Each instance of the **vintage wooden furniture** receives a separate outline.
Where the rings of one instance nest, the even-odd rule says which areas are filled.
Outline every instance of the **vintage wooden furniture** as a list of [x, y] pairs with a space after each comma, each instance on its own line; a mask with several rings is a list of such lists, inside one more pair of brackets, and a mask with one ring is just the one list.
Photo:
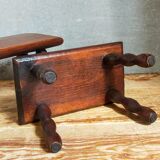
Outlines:
[[[13, 59], [13, 65], [15, 84], [18, 112], [18, 120], [19, 124], [25, 124], [40, 120], [42, 125], [46, 142], [53, 153], [58, 152], [62, 146], [62, 141], [56, 130], [56, 124], [51, 118], [51, 116], [57, 116], [102, 105], [113, 102], [122, 104], [128, 111], [137, 115], [145, 121], [143, 122], [152, 123], [157, 119], [157, 114], [150, 108], [142, 106], [134, 99], [124, 97], [124, 66], [130, 66], [137, 65], [143, 67], [150, 67], [154, 65], [155, 61], [154, 57], [150, 54], [141, 54], [137, 56], [130, 54], [123, 54], [123, 46], [122, 42], [98, 45], [80, 48], [65, 50], [51, 52], [47, 52], [46, 48], [52, 47], [63, 43], [63, 39], [59, 37], [49, 36], [47, 35], [27, 33], [3, 38], [0, 39], [0, 59], [13, 56], [18, 56]], [[36, 54], [28, 55], [28, 52], [36, 51]]]

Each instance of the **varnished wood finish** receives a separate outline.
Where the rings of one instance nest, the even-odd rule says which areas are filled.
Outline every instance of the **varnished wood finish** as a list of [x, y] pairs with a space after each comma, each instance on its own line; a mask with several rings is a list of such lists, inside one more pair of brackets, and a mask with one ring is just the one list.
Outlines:
[[56, 126], [55, 122], [51, 119], [51, 112], [48, 106], [44, 104], [39, 104], [41, 105], [37, 106], [37, 110], [36, 113], [38, 118], [41, 122], [46, 143], [50, 150], [54, 153], [56, 153], [61, 149], [62, 145], [62, 141], [59, 135], [56, 131]]
[[4, 37], [0, 38], [0, 59], [1, 59], [13, 56], [22, 55], [29, 52], [36, 51], [45, 50], [43, 49], [59, 45], [63, 43], [63, 39], [59, 37], [47, 35], [42, 34], [30, 33], [24, 33], [26, 34], [21, 34], [12, 36]]
[[148, 67], [152, 67], [155, 63], [155, 57], [153, 55], [149, 54], [145, 54], [145, 53], [137, 55], [132, 54], [128, 53], [121, 56], [122, 55], [117, 55], [113, 53], [111, 54], [104, 57], [104, 65], [105, 63], [106, 67], [110, 67], [109, 66], [111, 67], [115, 65], [121, 64], [125, 66], [130, 66], [137, 65], [141, 67], [147, 68]]
[[144, 122], [151, 123], [155, 122], [157, 118], [157, 116], [156, 112], [149, 108], [144, 106], [142, 106], [135, 100], [131, 98], [124, 97], [120, 92], [113, 88], [110, 88], [107, 93], [108, 96], [111, 101], [115, 103], [119, 103], [123, 105], [125, 108], [127, 110], [132, 113], [136, 113], [140, 118], [144, 120]]
[[[0, 159], [3, 160], [159, 160], [160, 154], [160, 119], [158, 118], [156, 122], [150, 125], [145, 125], [139, 124], [139, 118], [125, 111], [120, 104], [103, 106], [61, 116], [53, 118], [57, 125], [57, 132], [61, 135], [63, 142], [62, 150], [56, 154], [49, 153], [49, 149], [46, 145], [40, 123], [32, 123], [20, 126], [17, 123], [17, 115], [14, 81], [0, 81], [0, 155]], [[139, 75], [127, 75], [125, 79], [125, 94], [127, 97], [131, 97], [139, 101], [142, 105], [147, 106], [149, 105], [152, 109], [156, 111], [159, 118], [160, 114], [160, 74], [141, 74]]]
[[51, 84], [56, 81], [56, 75], [54, 71], [50, 70], [47, 69], [40, 65], [33, 65], [30, 70], [34, 77], [38, 79], [39, 81], [40, 79], [43, 83], [50, 84]]
[[[19, 123], [22, 124], [32, 122], [36, 119], [34, 117], [37, 105], [43, 103], [50, 107], [53, 116], [56, 116], [97, 106], [105, 104], [110, 101], [106, 98], [107, 87], [111, 85], [121, 92], [123, 95], [124, 87], [124, 75], [123, 66], [119, 65], [109, 69], [104, 68], [103, 63], [103, 59], [105, 55], [112, 53], [119, 55], [123, 55], [122, 42], [118, 42], [116, 43], [106, 44], [75, 49], [53, 52], [46, 54], [42, 53], [42, 54], [20, 57], [15, 58], [13, 61], [16, 88], [18, 111], [19, 119]], [[37, 65], [40, 65], [45, 68], [53, 71], [56, 73], [57, 77], [56, 81], [51, 85], [47, 85], [43, 83], [32, 75], [30, 69]]]

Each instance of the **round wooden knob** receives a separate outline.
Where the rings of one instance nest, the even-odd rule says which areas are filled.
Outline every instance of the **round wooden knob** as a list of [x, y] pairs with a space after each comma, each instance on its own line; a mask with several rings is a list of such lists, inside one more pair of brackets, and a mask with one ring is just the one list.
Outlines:
[[41, 78], [43, 82], [47, 84], [51, 84], [55, 82], [57, 77], [55, 72], [53, 71], [46, 71], [40, 74], [40, 80]]
[[157, 118], [157, 116], [156, 112], [151, 109], [147, 107], [141, 106], [141, 110], [137, 112], [142, 118], [143, 116], [143, 118], [146, 122], [151, 123], [155, 122]]
[[153, 66], [155, 63], [155, 57], [153, 55], [149, 55], [147, 58], [147, 63], [149, 67]]
[[60, 136], [58, 134], [54, 135], [55, 137], [55, 139], [59, 140], [57, 141], [52, 142], [52, 144], [50, 144], [50, 148], [53, 153], [56, 153], [60, 151], [62, 147], [62, 144]]

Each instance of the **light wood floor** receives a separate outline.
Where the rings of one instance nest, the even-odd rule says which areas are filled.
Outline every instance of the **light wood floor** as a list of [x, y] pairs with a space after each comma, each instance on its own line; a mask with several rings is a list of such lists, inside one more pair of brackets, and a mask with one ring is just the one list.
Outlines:
[[[57, 124], [57, 130], [63, 140], [63, 149], [57, 154], [48, 153], [48, 149], [46, 148], [41, 130], [40, 124], [38, 123], [19, 126], [17, 123], [17, 114], [14, 87], [13, 81], [0, 81], [0, 160], [47, 160], [51, 159], [70, 160], [160, 160], [160, 123], [159, 119], [154, 123], [150, 125], [141, 124], [141, 122], [134, 116], [129, 114], [119, 105], [113, 105], [103, 106], [54, 118]], [[134, 98], [138, 100], [143, 105], [149, 106], [159, 114], [160, 114], [160, 74], [152, 74], [144, 75], [130, 75], [125, 77], [126, 91], [126, 96]]]

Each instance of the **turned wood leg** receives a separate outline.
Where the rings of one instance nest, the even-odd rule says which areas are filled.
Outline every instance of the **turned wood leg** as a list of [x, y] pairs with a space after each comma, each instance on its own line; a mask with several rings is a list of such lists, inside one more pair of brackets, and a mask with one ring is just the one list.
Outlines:
[[51, 112], [48, 106], [44, 104], [42, 104], [37, 107], [37, 115], [39, 119], [41, 122], [42, 127], [43, 129], [45, 140], [48, 146], [53, 153], [54, 153], [58, 152], [61, 148], [62, 146], [62, 142], [61, 138], [57, 132], [56, 131], [56, 126], [55, 122], [51, 119]]
[[107, 94], [109, 98], [112, 102], [122, 104], [125, 108], [127, 110], [133, 113], [134, 113], [138, 114], [142, 119], [143, 117], [143, 120], [149, 123], [152, 123], [156, 121], [157, 117], [157, 116], [156, 112], [151, 109], [147, 107], [142, 106], [135, 100], [131, 98], [124, 97], [119, 91], [113, 88], [112, 88], [108, 90]]
[[148, 67], [152, 67], [155, 63], [155, 59], [153, 55], [149, 54], [145, 54], [135, 55], [128, 53], [127, 54], [121, 55], [113, 54], [109, 54], [105, 56], [103, 62], [104, 60], [104, 65], [107, 67], [113, 67], [115, 65], [121, 64], [125, 66], [130, 66], [137, 65], [141, 67], [147, 68]]

